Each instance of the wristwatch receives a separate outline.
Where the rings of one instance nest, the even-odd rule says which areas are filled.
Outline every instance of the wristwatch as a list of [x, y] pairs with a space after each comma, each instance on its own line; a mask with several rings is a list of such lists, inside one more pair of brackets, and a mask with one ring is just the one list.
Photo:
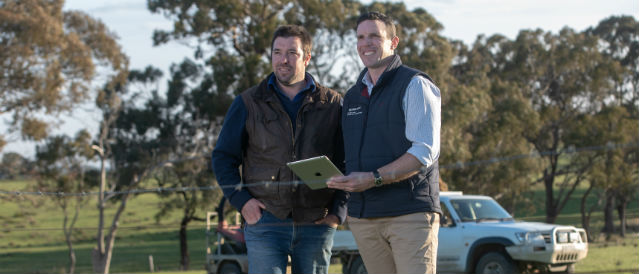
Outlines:
[[379, 187], [383, 185], [383, 179], [380, 174], [377, 170], [373, 170], [375, 171], [372, 171], [374, 176], [374, 185], [375, 187]]

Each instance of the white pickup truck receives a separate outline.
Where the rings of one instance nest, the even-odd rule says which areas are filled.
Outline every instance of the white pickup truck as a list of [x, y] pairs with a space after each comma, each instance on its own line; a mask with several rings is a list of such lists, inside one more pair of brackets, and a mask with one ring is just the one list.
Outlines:
[[[440, 199], [443, 212], [439, 234], [439, 242], [437, 266], [437, 273], [521, 273], [574, 272], [574, 263], [586, 257], [588, 248], [585, 230], [569, 226], [532, 222], [515, 221], [493, 198], [476, 195], [465, 195], [461, 192], [440, 192]], [[333, 254], [341, 259], [344, 274], [367, 273], [358, 252], [357, 247], [350, 230], [338, 230], [334, 240]]]

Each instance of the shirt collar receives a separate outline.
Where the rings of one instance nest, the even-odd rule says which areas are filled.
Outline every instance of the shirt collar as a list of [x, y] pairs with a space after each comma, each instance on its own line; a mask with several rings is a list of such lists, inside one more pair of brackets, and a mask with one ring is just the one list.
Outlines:
[[369, 71], [366, 71], [364, 76], [362, 78], [362, 83], [367, 87], [369, 95], [370, 95], [374, 86], [370, 77]]

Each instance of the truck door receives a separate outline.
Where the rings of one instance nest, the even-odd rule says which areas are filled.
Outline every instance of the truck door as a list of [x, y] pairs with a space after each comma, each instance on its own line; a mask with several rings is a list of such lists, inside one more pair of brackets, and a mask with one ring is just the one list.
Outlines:
[[463, 246], [463, 237], [461, 221], [457, 217], [453, 217], [450, 212], [446, 203], [441, 202], [441, 206], [443, 214], [440, 220], [440, 227], [438, 237], [438, 244], [437, 267], [438, 272], [463, 272], [464, 270], [466, 247]]

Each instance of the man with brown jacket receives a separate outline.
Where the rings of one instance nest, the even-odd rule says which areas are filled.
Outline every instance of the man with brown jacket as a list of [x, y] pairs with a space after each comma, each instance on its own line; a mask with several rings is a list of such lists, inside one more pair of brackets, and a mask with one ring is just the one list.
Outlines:
[[330, 259], [333, 236], [336, 226], [344, 221], [346, 213], [346, 193], [340, 190], [325, 189], [311, 190], [308, 186], [296, 182], [297, 178], [287, 166], [287, 162], [323, 155], [328, 156], [340, 169], [343, 165], [343, 143], [340, 126], [341, 115], [340, 94], [319, 84], [304, 70], [310, 61], [312, 44], [310, 35], [303, 27], [287, 25], [280, 27], [275, 31], [271, 47], [271, 59], [273, 72], [259, 84], [241, 93], [234, 101], [229, 109], [217, 143], [212, 155], [212, 163], [218, 182], [227, 198], [241, 213], [246, 222], [244, 229], [249, 261], [249, 273], [285, 273], [288, 256], [292, 258], [292, 273], [327, 273]]

